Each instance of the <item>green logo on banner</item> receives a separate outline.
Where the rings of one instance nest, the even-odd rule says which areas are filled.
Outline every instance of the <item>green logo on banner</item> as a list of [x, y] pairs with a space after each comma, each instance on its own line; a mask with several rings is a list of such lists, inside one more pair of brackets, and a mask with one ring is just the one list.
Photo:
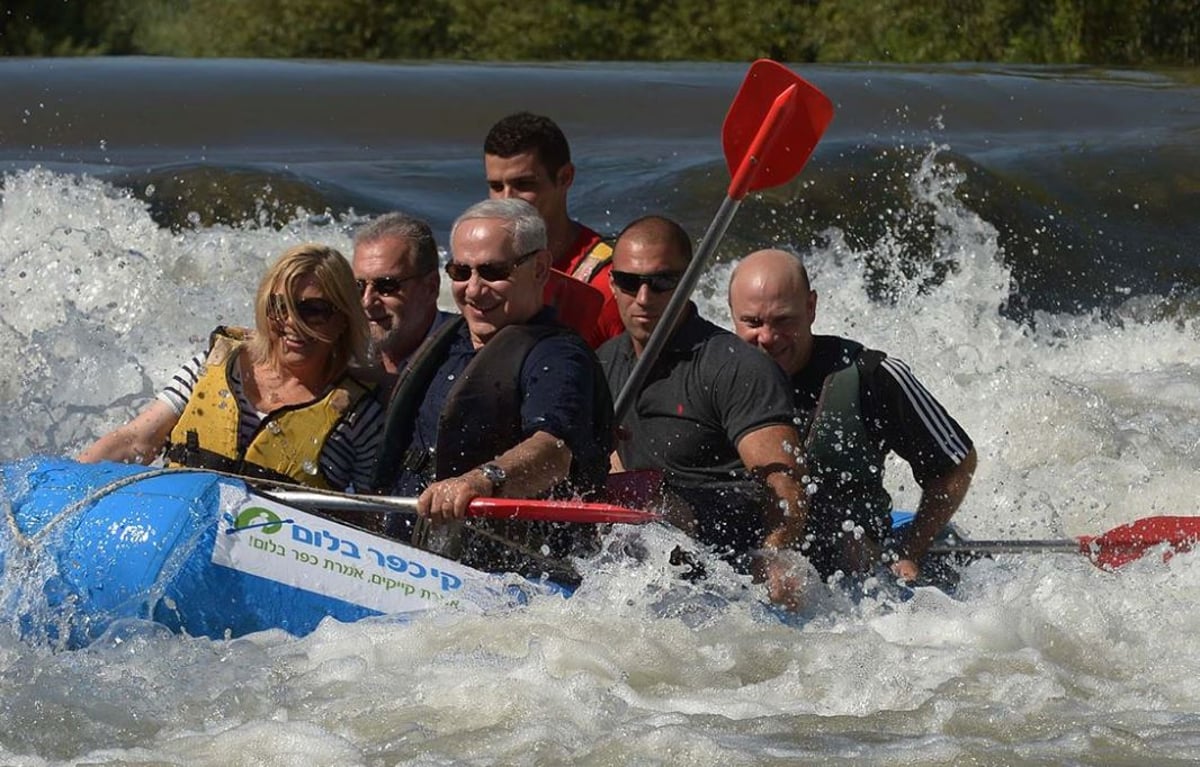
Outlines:
[[264, 534], [274, 534], [282, 528], [282, 521], [279, 516], [272, 511], [263, 507], [247, 507], [237, 517], [234, 527], [239, 530], [251, 527], [259, 527]]

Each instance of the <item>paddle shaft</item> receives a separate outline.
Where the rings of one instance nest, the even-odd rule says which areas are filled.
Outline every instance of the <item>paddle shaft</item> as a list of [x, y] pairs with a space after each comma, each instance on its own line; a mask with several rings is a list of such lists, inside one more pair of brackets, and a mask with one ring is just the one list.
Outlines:
[[1176, 553], [1185, 552], [1200, 544], [1200, 517], [1164, 515], [1138, 519], [1121, 525], [1097, 536], [1080, 536], [1073, 539], [998, 541], [941, 541], [930, 551], [970, 553], [982, 555], [996, 553], [1050, 552], [1077, 553], [1087, 556], [1093, 563], [1105, 570], [1115, 570], [1154, 551], [1161, 551], [1164, 561]]
[[417, 509], [417, 498], [382, 496], [356, 496], [327, 494], [318, 491], [296, 490], [270, 490], [263, 493], [273, 498], [292, 505], [311, 508], [316, 507], [334, 510], [343, 510], [382, 513], [397, 511], [406, 511], [414, 514]]
[[930, 546], [929, 553], [944, 554], [962, 553], [967, 554], [985, 555], [1011, 553], [1080, 553], [1084, 544], [1080, 541], [1069, 539], [1059, 540], [961, 540], [957, 543], [937, 542]]
[[[471, 502], [468, 512], [469, 516], [533, 521], [593, 523], [643, 524], [660, 520], [658, 515], [637, 509], [630, 509], [610, 504], [570, 501], [494, 498], [476, 498]], [[264, 495], [284, 503], [307, 508], [354, 511], [369, 513], [385, 513], [399, 511], [416, 514], [417, 498], [383, 496], [359, 496], [298, 489], [272, 489], [262, 491]]]

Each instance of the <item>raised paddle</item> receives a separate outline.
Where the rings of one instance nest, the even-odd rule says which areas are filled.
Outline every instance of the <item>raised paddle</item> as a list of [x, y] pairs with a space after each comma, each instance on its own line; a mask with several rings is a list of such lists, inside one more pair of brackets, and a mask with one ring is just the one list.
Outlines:
[[[495, 498], [476, 498], [470, 502], [468, 514], [474, 517], [554, 522], [644, 524], [661, 520], [657, 514], [610, 504], [563, 500], [538, 500]], [[305, 508], [384, 513], [400, 510], [415, 513], [417, 506], [417, 498], [365, 495], [355, 495], [307, 489], [293, 489], [280, 486], [254, 483], [262, 495], [284, 503]]]
[[750, 192], [783, 184], [797, 175], [808, 159], [833, 116], [833, 106], [827, 97], [813, 86], [777, 62], [761, 58], [752, 64], [726, 116], [722, 132], [724, 153], [732, 179], [727, 194], [618, 397], [614, 407], [616, 424], [622, 422], [674, 328], [698, 282], [744, 197]]
[[1117, 527], [1099, 536], [1083, 536], [1067, 539], [1037, 540], [965, 540], [955, 539], [937, 542], [929, 548], [931, 553], [980, 555], [1041, 552], [1082, 554], [1098, 567], [1111, 571], [1143, 557], [1148, 552], [1162, 549], [1164, 562], [1175, 553], [1185, 552], [1200, 543], [1200, 517], [1170, 516], [1157, 516], [1140, 519]]

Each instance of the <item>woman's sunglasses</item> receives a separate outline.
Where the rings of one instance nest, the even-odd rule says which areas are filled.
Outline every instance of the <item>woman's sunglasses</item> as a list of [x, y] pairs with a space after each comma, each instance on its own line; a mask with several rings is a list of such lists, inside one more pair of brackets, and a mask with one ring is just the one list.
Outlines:
[[[296, 312], [304, 323], [311, 326], [318, 326], [329, 322], [337, 311], [336, 307], [326, 299], [318, 298], [307, 298], [295, 302]], [[272, 294], [268, 297], [267, 314], [269, 319], [279, 322], [284, 322], [289, 315], [286, 299], [282, 294]]]
[[663, 293], [675, 289], [683, 277], [683, 272], [662, 272], [647, 274], [632, 273], [614, 270], [611, 272], [612, 284], [623, 293], [630, 294], [636, 294], [642, 285], [647, 285], [652, 293]]
[[424, 276], [430, 272], [419, 273], [405, 277], [383, 277], [367, 279], [355, 279], [360, 296], [365, 296], [368, 286], [372, 287], [375, 293], [383, 297], [390, 297], [397, 293], [405, 283]]
[[453, 282], [464, 282], [470, 279], [472, 271], [476, 272], [482, 280], [489, 282], [500, 282], [510, 278], [514, 270], [526, 261], [543, 250], [543, 248], [537, 248], [511, 261], [485, 263], [474, 266], [459, 262], [451, 261], [446, 264], [445, 269], [446, 273]]

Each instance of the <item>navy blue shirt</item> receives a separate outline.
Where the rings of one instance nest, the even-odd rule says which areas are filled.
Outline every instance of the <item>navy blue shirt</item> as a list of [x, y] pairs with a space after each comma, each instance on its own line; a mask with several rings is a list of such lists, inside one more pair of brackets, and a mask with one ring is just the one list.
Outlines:
[[[520, 375], [521, 419], [523, 439], [544, 431], [563, 440], [570, 449], [576, 462], [607, 460], [605, 456], [592, 455], [598, 451], [593, 435], [595, 393], [592, 374], [595, 362], [591, 352], [577, 337], [565, 335], [547, 337], [533, 347], [524, 361]], [[426, 392], [418, 412], [413, 435], [409, 448], [432, 451], [437, 443], [439, 419], [451, 390], [476, 353], [465, 322], [450, 344], [447, 355]], [[427, 484], [427, 476], [402, 470], [397, 480], [396, 493], [400, 495], [418, 495]], [[553, 318], [553, 310], [545, 308], [530, 322], [545, 322]], [[498, 449], [498, 454], [514, 446], [508, 445]]]

